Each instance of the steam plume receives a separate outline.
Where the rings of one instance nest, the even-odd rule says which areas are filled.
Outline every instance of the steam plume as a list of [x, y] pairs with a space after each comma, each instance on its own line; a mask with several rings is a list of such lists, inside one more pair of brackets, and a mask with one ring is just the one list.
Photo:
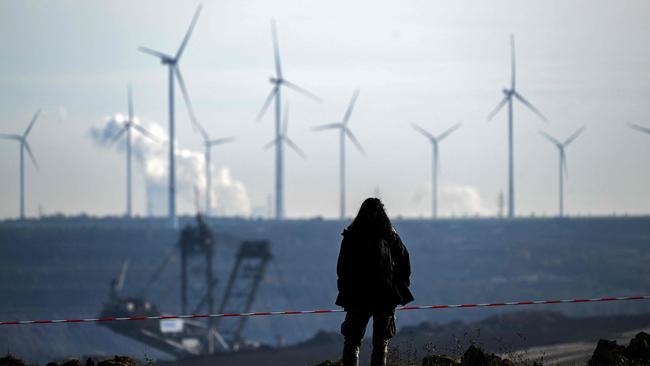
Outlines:
[[[136, 163], [133, 167], [142, 166], [145, 178], [147, 201], [147, 210], [149, 214], [165, 214], [167, 205], [167, 189], [168, 151], [165, 132], [159, 123], [135, 118], [135, 122], [139, 124], [156, 136], [159, 141], [153, 141], [132, 129], [132, 152]], [[225, 216], [250, 216], [251, 206], [246, 187], [242, 183], [233, 178], [228, 167], [213, 169], [212, 201], [214, 205], [214, 213]], [[204, 169], [204, 153], [183, 148], [176, 148], [176, 163], [177, 199], [180, 207], [190, 207], [191, 211], [185, 213], [194, 213], [194, 186], [198, 187], [201, 193], [205, 192], [206, 180]], [[117, 114], [106, 118], [103, 125], [91, 127], [88, 132], [90, 137], [99, 147], [116, 149], [121, 152], [127, 151], [123, 138], [112, 145], [111, 140], [118, 133], [126, 119], [125, 115]]]

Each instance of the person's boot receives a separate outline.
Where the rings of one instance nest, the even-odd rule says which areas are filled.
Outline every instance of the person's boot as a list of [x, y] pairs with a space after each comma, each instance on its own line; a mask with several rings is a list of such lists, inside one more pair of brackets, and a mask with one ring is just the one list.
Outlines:
[[372, 350], [370, 366], [386, 366], [387, 362], [388, 346], [389, 341], [382, 341], [375, 344], [373, 344], [373, 350]]
[[342, 359], [342, 366], [359, 366], [359, 346], [356, 345], [346, 340], [344, 343]]

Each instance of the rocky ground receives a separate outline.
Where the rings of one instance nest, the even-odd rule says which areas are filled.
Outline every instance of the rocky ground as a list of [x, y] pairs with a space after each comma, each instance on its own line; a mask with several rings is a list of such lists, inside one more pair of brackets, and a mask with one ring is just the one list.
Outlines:
[[[389, 366], [499, 366], [528, 365], [532, 366], [557, 365], [552, 361], [546, 361], [543, 357], [537, 358], [524, 358], [516, 356], [512, 358], [487, 352], [474, 345], [470, 345], [459, 359], [445, 355], [428, 355], [417, 361], [396, 359], [393, 357], [389, 362]], [[643, 332], [638, 332], [629, 342], [628, 346], [620, 345], [614, 340], [599, 340], [595, 349], [586, 361], [570, 363], [574, 365], [601, 366], [633, 366], [650, 365], [650, 334]], [[328, 360], [316, 366], [343, 366], [340, 362], [335, 362]]]
[[[470, 345], [459, 359], [445, 355], [427, 355], [417, 362], [401, 359], [393, 354], [389, 361], [389, 366], [506, 366], [523, 365], [540, 366], [549, 364], [540, 359], [512, 359], [488, 352], [474, 345]], [[599, 340], [595, 349], [586, 364], [588, 366], [633, 366], [650, 365], [650, 334], [643, 332], [639, 332], [629, 342], [627, 346], [619, 345], [615, 340]], [[154, 362], [150, 360], [139, 361], [126, 357], [115, 356], [115, 357], [97, 362], [91, 358], [86, 359], [85, 366], [139, 366], [143, 365], [154, 366]], [[0, 359], [0, 366], [34, 366], [9, 354]], [[73, 359], [58, 363], [50, 362], [45, 366], [82, 366], [81, 360]], [[328, 360], [316, 366], [343, 366], [339, 361], [335, 362]], [[259, 365], [265, 365], [261, 361]]]
[[[625, 344], [641, 331], [650, 332], [650, 314], [601, 316], [597, 317], [571, 317], [558, 312], [540, 311], [519, 311], [515, 312], [495, 314], [477, 322], [454, 321], [445, 323], [423, 322], [418, 325], [402, 326], [391, 343], [391, 365], [421, 365], [424, 358], [433, 355], [447, 355], [449, 359], [459, 362], [470, 357], [465, 355], [468, 350], [482, 349], [486, 355], [493, 353], [501, 359], [509, 359], [515, 364], [531, 365], [536, 362], [546, 365], [584, 365], [590, 358], [599, 339], [617, 340], [619, 344]], [[254, 350], [162, 361], [141, 346], [136, 353], [108, 353], [100, 347], [101, 353], [82, 353], [69, 348], [66, 356], [37, 359], [32, 352], [26, 351], [15, 353], [32, 364], [35, 359], [42, 365], [53, 359], [59, 361], [71, 358], [86, 360], [88, 355], [95, 355], [94, 360], [104, 360], [114, 354], [120, 354], [140, 358], [148, 356], [155, 359], [155, 363], [164, 366], [212, 366], [217, 365], [240, 366], [258, 365], [273, 366], [313, 366], [324, 360], [337, 360], [340, 355], [343, 339], [337, 331], [320, 331], [306, 341], [283, 347], [274, 347], [266, 345]], [[370, 343], [367, 338], [362, 345], [361, 364], [368, 364]], [[26, 344], [24, 348], [37, 350], [50, 344], [46, 341], [36, 341], [30, 347]], [[12, 348], [0, 341], [0, 351], [12, 352]], [[4, 359], [2, 366], [23, 366]], [[57, 366], [82, 366], [78, 363]], [[620, 348], [610, 347], [612, 351], [620, 352]], [[649, 343], [646, 337], [641, 342]], [[609, 344], [602, 343], [601, 349]], [[145, 359], [139, 364], [147, 364]], [[105, 344], [111, 339], [106, 337]]]

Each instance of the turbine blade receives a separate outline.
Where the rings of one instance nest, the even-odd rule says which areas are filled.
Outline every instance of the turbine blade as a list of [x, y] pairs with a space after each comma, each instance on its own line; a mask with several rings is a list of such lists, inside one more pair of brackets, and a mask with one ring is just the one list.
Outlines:
[[302, 149], [299, 148], [290, 138], [286, 137], [285, 137], [284, 141], [286, 142], [288, 146], [292, 149], [300, 156], [304, 159], [306, 159], [306, 156]]
[[23, 138], [26, 138], [28, 134], [29, 134], [35, 123], [41, 111], [40, 109], [38, 110], [37, 110], [29, 124], [23, 135]]
[[145, 47], [140, 46], [142, 47], [138, 47], [139, 51], [153, 56], [162, 59], [172, 59], [172, 57], [171, 56], [161, 52]]
[[177, 61], [179, 60], [188, 42], [197, 21], [202, 8], [202, 4], [199, 4], [195, 12], [190, 25], [180, 46], [176, 54], [175, 59]]
[[547, 122], [547, 118], [535, 107], [521, 95], [517, 92], [515, 90], [514, 94], [517, 99], [525, 105], [536, 114], [544, 121]]
[[121, 136], [125, 134], [125, 133], [128, 128], [129, 124], [125, 124], [118, 132], [118, 133], [109, 140], [108, 144], [111, 145], [115, 143]]
[[128, 113], [129, 117], [128, 121], [131, 122], [133, 122], [133, 111], [132, 92], [132, 88], [130, 82], [128, 85]]
[[159, 138], [154, 135], [150, 132], [140, 125], [135, 123], [136, 122], [132, 122], [131, 125], [133, 127], [136, 129], [145, 136], [154, 141], [155, 142], [161, 142]]
[[439, 141], [443, 140], [445, 138], [455, 131], [456, 130], [461, 127], [461, 123], [458, 123], [442, 133], [442, 134], [438, 136], [436, 140]]
[[317, 131], [331, 129], [336, 129], [344, 127], [342, 123], [331, 123], [329, 124], [325, 124], [313, 127], [312, 130]]
[[629, 123], [628, 125], [629, 127], [638, 131], [650, 134], [650, 128], [645, 127], [637, 124]]
[[207, 143], [209, 140], [209, 136], [207, 132], [203, 126], [197, 121], [197, 122], [195, 126], [198, 130], [200, 134], [201, 134], [204, 141], [205, 142]]
[[0, 134], [0, 139], [4, 139], [21, 141], [21, 137], [20, 135], [10, 134]]
[[418, 125], [414, 123], [413, 122], [412, 126], [415, 130], [426, 137], [431, 140], [435, 140], [434, 136], [424, 129]]
[[266, 150], [267, 150], [277, 143], [278, 143], [279, 140], [281, 140], [281, 138], [275, 138], [263, 146], [263, 149]]
[[508, 96], [507, 96], [502, 99], [502, 100], [488, 116], [487, 119], [488, 121], [492, 119], [498, 112], [507, 102], [508, 100]]
[[277, 83], [272, 89], [268, 96], [267, 97], [260, 111], [257, 116], [256, 120], [258, 121], [262, 118], [269, 106], [271, 102], [275, 96], [278, 88]]
[[576, 139], [584, 130], [585, 128], [584, 126], [580, 128], [565, 141], [563, 145], [566, 146]]
[[343, 119], [343, 124], [347, 124], [354, 107], [359, 93], [359, 89], [357, 88], [354, 92], [354, 93], [350, 101], [347, 109]]
[[305, 89], [297, 85], [286, 80], [282, 80], [282, 84], [312, 99], [317, 102], [322, 103], [322, 101], [319, 97]]
[[562, 143], [558, 140], [543, 131], [539, 131], [540, 134], [554, 144], [559, 147], [563, 146], [562, 145]]
[[274, 57], [276, 73], [276, 77], [279, 79], [283, 78], [282, 77], [282, 73], [280, 57], [279, 44], [277, 37], [276, 23], [274, 19], [271, 20], [272, 37], [274, 52]]
[[356, 138], [352, 132], [347, 128], [343, 128], [345, 133], [350, 139], [359, 151], [365, 156], [366, 154], [365, 150], [363, 148], [360, 143]]
[[39, 165], [30, 147], [30, 146], [26, 140], [23, 140], [22, 142], [24, 147], [28, 153], [36, 169], [39, 169]]
[[225, 137], [227, 138], [223, 138], [211, 140], [206, 143], [210, 146], [213, 146], [225, 144], [233, 141], [237, 139], [234, 137]]
[[179, 84], [188, 112], [192, 126], [196, 132], [197, 127], [199, 124], [195, 116], [191, 101], [188, 93], [187, 88], [182, 75], [178, 66], [174, 65], [173, 68]]
[[511, 90], [515, 90], [516, 78], [515, 54], [515, 50], [514, 35], [510, 33], [511, 49]]

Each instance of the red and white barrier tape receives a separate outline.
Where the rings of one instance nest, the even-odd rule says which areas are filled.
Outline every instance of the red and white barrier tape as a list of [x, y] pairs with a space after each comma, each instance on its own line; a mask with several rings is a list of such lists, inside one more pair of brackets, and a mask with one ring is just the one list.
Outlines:
[[[188, 319], [231, 317], [260, 316], [287, 315], [314, 314], [333, 313], [343, 312], [346, 310], [340, 309], [330, 309], [326, 310], [281, 311], [263, 312], [231, 313], [201, 314], [179, 315], [142, 316], [120, 317], [111, 317], [57, 320], [33, 320], [11, 321], [0, 321], [0, 325], [54, 324], [55, 323], [71, 323], [104, 322], [136, 320]], [[552, 300], [542, 300], [490, 303], [468, 304], [441, 305], [407, 306], [397, 307], [398, 311], [412, 310], [431, 309], [467, 308], [488, 307], [494, 307], [524, 305], [558, 304], [571, 303], [603, 302], [629, 300], [643, 300], [650, 299], [650, 295], [643, 295], [639, 296], [611, 297], [584, 299]]]

